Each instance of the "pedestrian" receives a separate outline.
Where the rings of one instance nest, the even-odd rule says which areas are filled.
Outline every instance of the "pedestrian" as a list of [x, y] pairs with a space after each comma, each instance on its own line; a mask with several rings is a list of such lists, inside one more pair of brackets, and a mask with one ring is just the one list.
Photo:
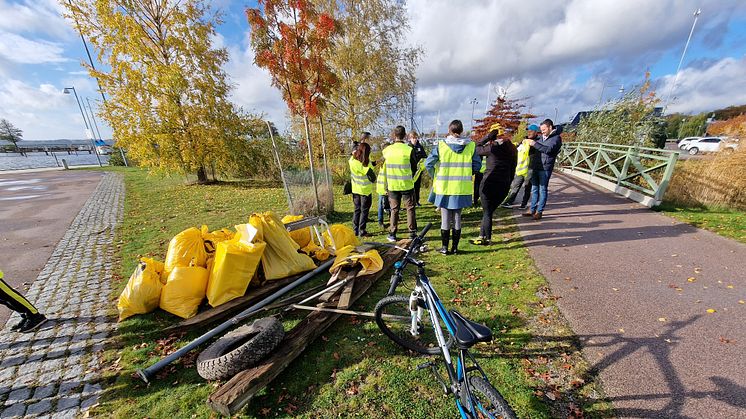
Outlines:
[[483, 212], [479, 237], [471, 241], [474, 245], [487, 245], [491, 244], [492, 228], [492, 219], [495, 211], [509, 193], [511, 183], [516, 169], [517, 159], [517, 149], [510, 139], [504, 137], [504, 131], [500, 123], [491, 125], [489, 133], [477, 142], [477, 154], [486, 158], [486, 170], [480, 188], [480, 196]]
[[[381, 159], [378, 163], [380, 168], [378, 172], [376, 183], [376, 193], [378, 194], [377, 215], [378, 224], [381, 229], [385, 231], [386, 227], [384, 223], [384, 213], [390, 214], [390, 207], [386, 187], [385, 162]], [[389, 145], [389, 141], [387, 140], [381, 145], [384, 148]]]
[[15, 290], [7, 283], [4, 280], [4, 273], [0, 269], [0, 303], [17, 312], [21, 315], [22, 320], [11, 328], [12, 331], [17, 331], [25, 333], [38, 329], [41, 325], [47, 321], [47, 318], [36, 309], [25, 297]]
[[370, 166], [370, 154], [371, 148], [369, 144], [365, 142], [361, 142], [348, 162], [350, 168], [351, 176], [352, 194], [354, 207], [353, 218], [353, 229], [356, 235], [362, 237], [366, 237], [370, 234], [366, 230], [369, 212], [372, 202], [373, 185], [376, 181], [376, 174]]
[[552, 120], [546, 119], [541, 123], [540, 128], [542, 135], [535, 140], [529, 140], [529, 144], [531, 148], [529, 154], [529, 167], [532, 172], [531, 179], [531, 205], [529, 211], [521, 215], [531, 217], [535, 220], [541, 220], [548, 196], [548, 185], [554, 166], [556, 158], [562, 146], [561, 133], [561, 129], [555, 128]]
[[[443, 254], [457, 254], [461, 233], [461, 210], [472, 205], [472, 175], [480, 170], [481, 160], [476, 151], [476, 144], [468, 138], [462, 138], [463, 126], [461, 120], [453, 120], [449, 125], [449, 135], [434, 146], [424, 166], [433, 178], [433, 188], [428, 200], [439, 208], [441, 213], [441, 236], [442, 246], [439, 252]], [[449, 242], [452, 238], [452, 244], [449, 250]]]
[[521, 204], [518, 208], [523, 210], [527, 208], [527, 205], [530, 198], [531, 188], [531, 171], [529, 167], [529, 153], [530, 149], [529, 140], [535, 140], [540, 132], [540, 128], [536, 124], [532, 124], [527, 127], [527, 132], [526, 137], [517, 148], [518, 157], [515, 176], [511, 185], [511, 189], [509, 195], [501, 205], [501, 207], [508, 208], [512, 207], [519, 192], [523, 187], [523, 194]]
[[421, 206], [420, 201], [420, 190], [422, 177], [423, 165], [420, 163], [427, 158], [427, 153], [424, 147], [419, 140], [419, 137], [416, 131], [411, 131], [408, 135], [409, 143], [413, 150], [413, 154], [417, 162], [417, 172], [415, 173], [414, 186], [414, 190], [415, 204], [417, 207]]
[[393, 132], [394, 142], [383, 150], [385, 165], [384, 173], [386, 178], [386, 185], [390, 208], [390, 221], [388, 241], [393, 242], [397, 241], [397, 234], [400, 208], [403, 203], [407, 213], [407, 224], [410, 238], [416, 237], [417, 231], [416, 213], [414, 199], [414, 177], [417, 170], [417, 164], [412, 147], [405, 143], [406, 131], [404, 127], [400, 125], [395, 127]]
[[366, 131], [362, 133], [359, 140], [353, 140], [352, 148], [352, 152], [350, 153], [354, 153], [357, 149], [360, 143], [365, 143], [369, 142], [371, 135], [371, 133]]

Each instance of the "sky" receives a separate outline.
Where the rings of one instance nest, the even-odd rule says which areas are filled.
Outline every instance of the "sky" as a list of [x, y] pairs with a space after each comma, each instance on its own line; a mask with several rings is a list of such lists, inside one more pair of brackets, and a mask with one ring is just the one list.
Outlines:
[[[621, 85], [627, 91], [640, 83], [648, 70], [661, 101], [668, 102], [667, 112], [695, 113], [746, 103], [746, 2], [739, 0], [577, 0], [557, 1], [535, 0], [408, 0], [407, 7], [411, 27], [407, 34], [409, 44], [422, 46], [424, 53], [417, 73], [416, 122], [421, 130], [432, 131], [440, 119], [442, 131], [451, 119], [462, 119], [468, 128], [471, 117], [480, 118], [498, 93], [521, 99], [538, 119], [550, 118], [560, 123], [569, 120], [579, 111], [591, 109], [603, 102], [619, 98]], [[0, 116], [24, 131], [24, 139], [84, 138], [84, 122], [74, 96], [63, 94], [64, 87], [74, 87], [84, 105], [90, 103], [95, 112], [100, 98], [95, 83], [80, 64], [87, 59], [79, 36], [61, 15], [61, 6], [54, 0], [0, 0]], [[228, 49], [230, 59], [225, 68], [234, 86], [230, 99], [247, 110], [268, 117], [282, 129], [287, 125], [285, 107], [267, 72], [255, 66], [249, 43], [249, 29], [243, 10], [255, 2], [212, 1], [213, 7], [222, 11], [224, 22], [219, 26], [214, 45]], [[673, 91], [675, 73], [697, 9], [702, 9]], [[103, 137], [111, 138], [111, 129], [99, 117], [97, 121]]]

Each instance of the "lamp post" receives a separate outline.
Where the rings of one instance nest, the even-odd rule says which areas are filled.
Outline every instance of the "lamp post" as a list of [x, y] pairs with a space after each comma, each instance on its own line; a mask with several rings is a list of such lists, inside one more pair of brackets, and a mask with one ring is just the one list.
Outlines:
[[663, 110], [664, 115], [672, 95], [675, 89], [681, 67], [689, 44], [693, 34], [694, 29], [697, 23], [698, 17], [701, 13], [701, 9], [698, 8], [693, 14], [694, 20], [683, 51], [675, 74], [674, 80], [665, 103]]
[[[604, 92], [606, 87], [612, 86], [615, 85], [614, 83], [610, 84], [604, 83], [602, 86], [601, 94], [599, 100], [599, 105], [601, 105], [602, 104]], [[622, 94], [624, 93], [624, 85], [622, 84], [619, 89], [619, 93]]]
[[471, 123], [471, 129], [473, 132], [474, 113], [475, 109], [475, 105], [479, 103], [476, 97], [474, 98], [472, 98], [469, 103], [472, 104]]
[[102, 163], [94, 142], [93, 141], [93, 137], [94, 137], [92, 129], [90, 127], [75, 89], [74, 87], [67, 87], [63, 89], [63, 94], [68, 94], [72, 91], [75, 97], [85, 124], [86, 130], [86, 135], [92, 143], [94, 152], [95, 152], [98, 162], [99, 166], [102, 167]]
[[680, 141], [681, 138], [681, 132], [684, 125], [686, 121], [686, 118], [683, 118], [680, 123], [680, 125], [677, 136]]

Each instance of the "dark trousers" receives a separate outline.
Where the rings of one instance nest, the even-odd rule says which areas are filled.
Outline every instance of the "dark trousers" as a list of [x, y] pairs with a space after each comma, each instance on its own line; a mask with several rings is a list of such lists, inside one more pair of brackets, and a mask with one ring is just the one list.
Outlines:
[[473, 201], [473, 205], [476, 206], [478, 205], [480, 197], [480, 188], [484, 173], [478, 172], [474, 174], [474, 178]]
[[414, 185], [414, 196], [415, 204], [419, 204], [420, 202], [420, 191], [421, 187], [422, 173], [415, 182]]
[[522, 207], [526, 207], [531, 195], [531, 170], [524, 176], [515, 176], [511, 185], [509, 194], [506, 198], [504, 202], [507, 205], [512, 205], [521, 189], [523, 187], [523, 193], [521, 205]]
[[0, 279], [0, 304], [2, 304], [26, 317], [38, 313], [38, 310], [22, 295], [16, 291], [8, 284], [4, 280]]
[[506, 183], [494, 183], [484, 184], [480, 193], [481, 203], [483, 210], [483, 215], [480, 227], [480, 236], [491, 241], [492, 231], [492, 221], [493, 215], [498, 206], [501, 204], [507, 195], [510, 189], [510, 183], [504, 182]]
[[407, 214], [407, 226], [410, 234], [416, 234], [417, 229], [415, 203], [414, 200], [414, 190], [412, 189], [407, 191], [389, 191], [388, 194], [391, 212], [390, 215], [390, 222], [389, 233], [395, 236], [397, 234], [400, 208], [403, 201]]
[[356, 235], [359, 235], [367, 232], [366, 228], [370, 209], [372, 204], [372, 195], [361, 195], [352, 193], [354, 207], [353, 218], [353, 229]]

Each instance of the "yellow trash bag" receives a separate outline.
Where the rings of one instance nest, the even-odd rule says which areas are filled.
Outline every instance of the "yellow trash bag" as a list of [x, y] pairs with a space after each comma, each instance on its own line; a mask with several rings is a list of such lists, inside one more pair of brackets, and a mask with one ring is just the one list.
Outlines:
[[264, 241], [267, 245], [261, 259], [266, 281], [285, 278], [289, 276], [308, 271], [316, 268], [315, 264], [309, 256], [298, 253], [299, 246], [290, 236], [279, 217], [270, 211], [262, 214], [251, 214], [249, 224], [254, 227], [257, 231], [254, 241]]
[[[351, 228], [341, 224], [334, 224], [329, 227], [329, 229], [334, 240], [334, 244], [337, 250], [349, 245], [354, 246], [360, 245], [360, 242]], [[331, 246], [331, 240], [329, 236], [329, 232], [324, 232], [323, 237], [327, 246]]]
[[[301, 249], [309, 245], [312, 240], [311, 226], [305, 228], [289, 232], [292, 239], [298, 244]], [[287, 224], [293, 222], [302, 220], [304, 217], [301, 215], [286, 215], [281, 220], [283, 224]]]
[[148, 313], [158, 308], [162, 286], [161, 277], [164, 266], [163, 263], [147, 258], [142, 258], [121, 294], [118, 301], [117, 306], [120, 321], [137, 314], [143, 314]]
[[380, 255], [376, 250], [372, 249], [362, 253], [356, 251], [354, 246], [349, 245], [337, 250], [337, 255], [335, 261], [330, 269], [330, 273], [333, 273], [343, 266], [348, 265], [355, 265], [356, 263], [360, 263], [362, 268], [358, 275], [364, 275], [376, 273], [383, 269], [383, 261]]
[[226, 228], [209, 232], [208, 225], [202, 225], [201, 230], [202, 236], [204, 243], [206, 251], [208, 254], [214, 254], [216, 250], [218, 242], [221, 242], [233, 239], [236, 233]]
[[187, 267], [192, 266], [206, 267], [207, 252], [206, 252], [201, 230], [194, 227], [192, 227], [181, 232], [173, 237], [169, 244], [165, 262], [165, 274], [167, 278], [171, 271], [178, 266]]
[[168, 279], [161, 292], [160, 301], [160, 308], [185, 319], [194, 316], [197, 312], [199, 306], [206, 294], [208, 278], [208, 272], [205, 268], [197, 266], [186, 267], [182, 266], [175, 266], [169, 275]]
[[206, 295], [211, 306], [216, 307], [227, 302], [244, 295], [248, 286], [252, 279], [261, 260], [266, 244], [262, 242], [251, 244], [246, 244], [237, 240], [218, 242], [215, 257], [208, 282]]

